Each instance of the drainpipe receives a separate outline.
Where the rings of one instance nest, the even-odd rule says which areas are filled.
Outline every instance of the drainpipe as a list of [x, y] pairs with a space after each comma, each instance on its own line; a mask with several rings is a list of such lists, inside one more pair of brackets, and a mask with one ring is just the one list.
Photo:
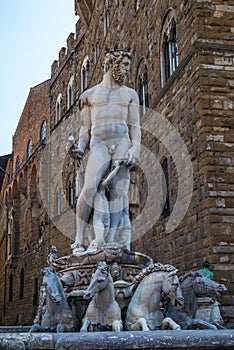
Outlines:
[[[76, 204], [76, 200], [75, 202], [76, 194], [76, 161], [77, 160], [73, 159], [73, 177], [72, 181], [73, 191], [73, 196], [74, 214], [75, 212], [74, 219], [74, 226], [75, 230], [73, 234], [73, 238], [75, 239], [76, 225], [76, 208], [75, 210]], [[75, 102], [76, 100], [77, 83], [76, 76], [76, 64], [75, 66], [76, 60], [75, 62], [76, 56], [76, 51], [74, 48], [72, 59], [73, 59], [72, 66], [72, 73], [74, 77], [73, 90], [73, 96]], [[76, 130], [77, 128], [76, 117], [76, 103], [74, 103], [73, 110], [73, 123], [74, 121], [73, 130], [77, 131]]]
[[49, 98], [49, 107], [48, 134], [48, 185], [48, 195], [47, 199], [48, 211], [48, 238], [47, 253], [48, 255], [50, 251], [51, 239], [51, 195], [51, 123], [52, 103], [52, 96], [51, 91], [50, 89]]

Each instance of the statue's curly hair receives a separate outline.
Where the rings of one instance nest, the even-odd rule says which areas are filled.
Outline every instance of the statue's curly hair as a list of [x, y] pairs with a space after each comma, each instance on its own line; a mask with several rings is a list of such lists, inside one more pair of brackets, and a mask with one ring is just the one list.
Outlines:
[[132, 53], [126, 50], [115, 49], [117, 50], [112, 50], [106, 51], [104, 58], [103, 67], [104, 65], [104, 72], [106, 73], [109, 69], [118, 65], [124, 57], [126, 57], [130, 59], [133, 57]]

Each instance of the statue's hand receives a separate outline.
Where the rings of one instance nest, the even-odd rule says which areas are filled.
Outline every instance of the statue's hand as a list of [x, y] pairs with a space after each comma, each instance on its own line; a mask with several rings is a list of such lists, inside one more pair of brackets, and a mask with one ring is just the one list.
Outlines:
[[128, 150], [128, 151], [126, 155], [126, 160], [128, 165], [133, 165], [137, 163], [139, 163], [140, 159], [139, 161], [139, 146], [137, 145], [133, 146]]

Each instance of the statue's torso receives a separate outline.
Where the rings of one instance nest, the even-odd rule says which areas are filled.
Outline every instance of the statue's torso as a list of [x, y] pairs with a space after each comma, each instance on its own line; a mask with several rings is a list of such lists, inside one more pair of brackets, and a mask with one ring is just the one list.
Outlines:
[[127, 124], [128, 118], [128, 111], [129, 105], [132, 100], [131, 93], [131, 89], [125, 86], [120, 86], [119, 88], [109, 89], [101, 84], [87, 91], [87, 96], [89, 107], [90, 107], [91, 121], [92, 128], [91, 129], [91, 134], [92, 138], [98, 138], [102, 140], [108, 140], [118, 138], [128, 138], [128, 128]]

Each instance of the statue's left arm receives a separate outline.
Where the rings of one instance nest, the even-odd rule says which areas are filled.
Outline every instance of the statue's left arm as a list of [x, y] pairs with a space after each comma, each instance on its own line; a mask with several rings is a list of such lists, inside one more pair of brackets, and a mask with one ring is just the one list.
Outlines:
[[131, 97], [131, 101], [129, 105], [128, 116], [129, 129], [129, 133], [132, 145], [130, 149], [128, 150], [127, 155], [126, 157], [129, 164], [132, 164], [139, 163], [140, 157], [140, 149], [141, 135], [140, 122], [139, 105], [139, 101], [137, 93], [132, 89], [130, 89]]

